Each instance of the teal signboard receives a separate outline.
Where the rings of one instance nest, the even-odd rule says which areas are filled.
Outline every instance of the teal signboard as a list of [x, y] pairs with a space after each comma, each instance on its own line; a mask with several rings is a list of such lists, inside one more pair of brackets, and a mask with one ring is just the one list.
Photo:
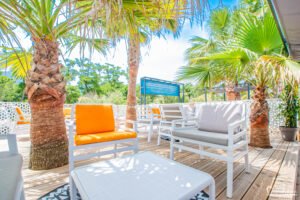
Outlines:
[[153, 95], [172, 96], [180, 96], [180, 84], [175, 83], [167, 81], [160, 80], [151, 78], [143, 77], [145, 78], [141, 78], [141, 94], [144, 95]]

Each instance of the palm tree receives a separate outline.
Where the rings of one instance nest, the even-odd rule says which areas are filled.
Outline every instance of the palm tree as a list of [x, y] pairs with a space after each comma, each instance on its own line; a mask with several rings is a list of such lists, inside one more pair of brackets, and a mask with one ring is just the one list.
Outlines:
[[199, 62], [198, 58], [201, 57], [224, 50], [229, 43], [230, 45], [231, 38], [234, 28], [231, 17], [232, 15], [230, 11], [226, 8], [219, 8], [221, 9], [214, 10], [211, 14], [208, 23], [211, 35], [210, 34], [210, 39], [205, 39], [200, 37], [194, 36], [190, 41], [191, 47], [187, 49], [186, 54], [186, 58], [188, 61], [188, 67], [184, 66], [179, 69], [177, 79], [180, 80], [189, 80], [187, 79], [195, 80], [203, 87], [211, 87], [215, 85], [220, 83], [224, 84], [227, 100], [240, 100], [241, 96], [239, 91], [237, 91], [237, 87], [239, 82], [241, 71], [241, 67], [240, 63], [236, 63], [236, 70], [230, 70], [224, 73], [224, 67], [229, 68], [224, 65], [220, 70], [220, 62], [216, 65], [209, 61], [205, 63], [203, 60]]
[[[92, 45], [96, 36], [102, 36], [102, 31], [119, 36], [123, 26], [127, 26], [131, 30], [135, 30], [136, 23], [151, 19], [154, 14], [167, 15], [166, 10], [154, 9], [147, 11], [153, 14], [147, 17], [144, 12], [146, 7], [150, 5], [154, 8], [160, 4], [160, 1], [129, 0], [117, 1], [84, 1], [62, 0], [58, 1], [48, 0], [33, 0], [29, 1], [9, 0], [4, 0], [0, 2], [0, 38], [3, 43], [7, 43], [6, 47], [14, 48], [14, 44], [20, 44], [14, 32], [16, 27], [23, 30], [30, 36], [33, 43], [33, 51], [31, 68], [26, 78], [26, 91], [31, 108], [32, 114], [30, 134], [31, 134], [31, 148], [29, 168], [34, 169], [49, 169], [61, 166], [68, 162], [68, 146], [63, 111], [63, 106], [65, 98], [65, 83], [64, 78], [61, 72], [62, 65], [59, 60], [59, 50], [60, 40], [71, 34], [80, 35], [80, 41], [83, 39], [91, 39]], [[196, 20], [200, 20], [202, 10], [207, 7], [201, 4], [208, 2], [205, 0], [200, 2], [195, 0], [174, 0], [173, 4], [164, 4], [170, 8], [174, 8], [172, 14], [178, 15], [182, 12], [189, 14], [189, 16], [196, 16]], [[126, 23], [123, 23], [124, 16], [122, 14], [122, 9], [132, 10], [127, 17]], [[132, 54], [135, 58], [129, 60], [140, 62], [136, 58], [140, 50], [136, 50]], [[152, 20], [155, 26], [145, 29], [144, 31], [151, 31], [155, 29], [157, 21]], [[139, 48], [137, 37], [132, 37], [137, 40], [133, 42], [133, 48]], [[130, 36], [135, 35], [139, 32], [133, 31]], [[140, 16], [138, 20], [133, 20], [135, 16]], [[140, 4], [138, 9], [134, 9], [138, 3]], [[84, 41], [81, 47], [86, 46]], [[132, 73], [133, 78], [136, 74]], [[100, 26], [100, 29], [94, 28]], [[116, 24], [120, 26], [112, 26]], [[134, 82], [134, 78], [130, 79]], [[163, 17], [160, 18], [164, 21]]]
[[280, 54], [283, 46], [276, 24], [271, 14], [268, 10], [261, 19], [252, 16], [241, 14], [240, 16], [241, 22], [239, 25], [239, 29], [234, 37], [233, 45], [222, 51], [205, 56], [196, 58], [198, 63], [204, 62], [205, 63], [210, 62], [221, 69], [225, 76], [233, 71], [237, 71], [237, 66], [239, 66], [241, 77], [251, 83], [255, 86], [254, 94], [252, 98], [250, 121], [250, 145], [258, 147], [266, 148], [270, 147], [269, 130], [268, 131], [269, 118], [268, 114], [269, 110], [267, 100], [267, 86], [273, 86], [279, 82], [278, 80], [293, 77], [299, 80], [300, 76], [299, 72], [300, 68], [299, 64]]
[[123, 7], [120, 11], [116, 21], [120, 21], [122, 23], [111, 25], [109, 30], [106, 30], [106, 34], [110, 35], [112, 31], [114, 37], [118, 37], [123, 36], [127, 39], [128, 69], [129, 74], [128, 85], [127, 102], [126, 119], [131, 120], [136, 120], [136, 106], [137, 102], [136, 97], [136, 85], [140, 59], [141, 61], [140, 54], [141, 45], [150, 41], [152, 36], [160, 36], [173, 31], [175, 37], [177, 36], [182, 25], [183, 19], [188, 17], [197, 20], [201, 20], [199, 17], [202, 12], [206, 9], [206, 1], [201, 2], [195, 1], [187, 1], [183, 0], [178, 1], [174, 0], [166, 2], [162, 1], [156, 1], [154, 5], [150, 0], [142, 0], [140, 1], [135, 1], [135, 6], [127, 8]]
[[[65, 83], [64, 78], [61, 73], [62, 65], [59, 60], [59, 39], [65, 36], [73, 30], [76, 30], [86, 23], [87, 13], [91, 10], [92, 2], [76, 4], [72, 1], [66, 0], [55, 1], [49, 0], [35, 0], [29, 1], [7, 0], [0, 1], [0, 9], [1, 17], [8, 26], [17, 27], [21, 29], [30, 35], [33, 45], [33, 50], [31, 68], [28, 73], [26, 79], [26, 91], [32, 112], [30, 133], [31, 137], [31, 151], [30, 155], [29, 168], [34, 169], [49, 169], [61, 166], [68, 163], [68, 143], [63, 113], [63, 106], [65, 99]], [[0, 26], [3, 35], [14, 35]], [[21, 55], [15, 52], [14, 56]], [[11, 42], [11, 48], [15, 47]]]

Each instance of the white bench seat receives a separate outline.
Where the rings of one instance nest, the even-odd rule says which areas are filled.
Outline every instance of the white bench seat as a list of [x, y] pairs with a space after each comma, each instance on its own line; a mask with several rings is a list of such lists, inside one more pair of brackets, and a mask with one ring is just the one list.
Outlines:
[[[193, 127], [195, 128], [188, 128], [174, 129], [172, 133], [173, 133], [173, 136], [183, 138], [199, 141], [206, 142], [212, 144], [214, 144], [226, 146], [228, 145], [228, 134], [224, 133], [219, 133], [204, 131], [199, 130], [197, 127]], [[239, 142], [244, 138], [241, 137], [233, 139], [233, 143], [235, 144]]]

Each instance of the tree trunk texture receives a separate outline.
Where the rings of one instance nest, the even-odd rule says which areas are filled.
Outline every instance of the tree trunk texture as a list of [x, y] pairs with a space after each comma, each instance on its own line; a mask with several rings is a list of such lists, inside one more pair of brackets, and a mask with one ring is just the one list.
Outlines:
[[62, 166], [68, 164], [68, 141], [66, 133], [66, 129], [63, 112], [63, 107], [65, 99], [65, 82], [61, 72], [62, 65], [59, 63], [58, 42], [41, 39], [33, 39], [34, 43], [34, 51], [32, 69], [30, 70], [26, 79], [26, 90], [31, 109], [31, 122], [30, 131], [31, 143], [29, 168], [35, 170], [41, 170], [50, 169]]
[[237, 86], [239, 85], [233, 82], [226, 81], [225, 84], [225, 89], [227, 101], [230, 101], [241, 100], [241, 97], [240, 92], [237, 91]]
[[257, 87], [254, 91], [253, 101], [251, 105], [250, 122], [250, 146], [265, 148], [272, 148], [271, 143], [270, 145], [269, 130], [269, 109], [268, 104], [266, 100], [266, 94], [265, 87]]
[[[128, 44], [128, 60], [129, 72], [128, 91], [127, 98], [126, 119], [129, 120], [136, 120], [136, 102], [137, 104], [136, 95], [136, 84], [139, 66], [140, 60], [140, 43], [139, 38], [137, 35], [136, 37], [130, 38]], [[132, 127], [132, 125], [127, 123], [127, 127]]]

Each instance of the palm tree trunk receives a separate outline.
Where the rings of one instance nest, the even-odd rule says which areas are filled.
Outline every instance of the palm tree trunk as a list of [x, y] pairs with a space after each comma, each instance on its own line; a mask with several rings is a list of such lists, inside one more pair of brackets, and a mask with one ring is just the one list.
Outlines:
[[230, 101], [241, 100], [241, 97], [240, 92], [236, 91], [238, 84], [230, 81], [226, 81], [225, 84], [225, 89], [227, 101]]
[[59, 51], [57, 42], [43, 39], [34, 39], [34, 51], [32, 67], [26, 80], [26, 91], [31, 109], [31, 124], [30, 131], [31, 143], [29, 167], [31, 169], [37, 170], [50, 169], [62, 166], [68, 163], [68, 142], [63, 112], [63, 107], [65, 99], [65, 81], [60, 71], [62, 66], [59, 62]]
[[[126, 119], [129, 120], [136, 120], [136, 101], [137, 103], [136, 96], [136, 84], [139, 66], [140, 58], [140, 44], [139, 37], [137, 36], [129, 39], [128, 46], [128, 60], [129, 72], [128, 89], [127, 98]], [[130, 124], [127, 124], [127, 127], [130, 127]]]
[[266, 100], [266, 94], [265, 87], [256, 87], [254, 91], [253, 101], [251, 105], [250, 124], [250, 143], [249, 145], [256, 147], [266, 148], [270, 148], [272, 147], [270, 143], [269, 132], [269, 110], [268, 103]]

